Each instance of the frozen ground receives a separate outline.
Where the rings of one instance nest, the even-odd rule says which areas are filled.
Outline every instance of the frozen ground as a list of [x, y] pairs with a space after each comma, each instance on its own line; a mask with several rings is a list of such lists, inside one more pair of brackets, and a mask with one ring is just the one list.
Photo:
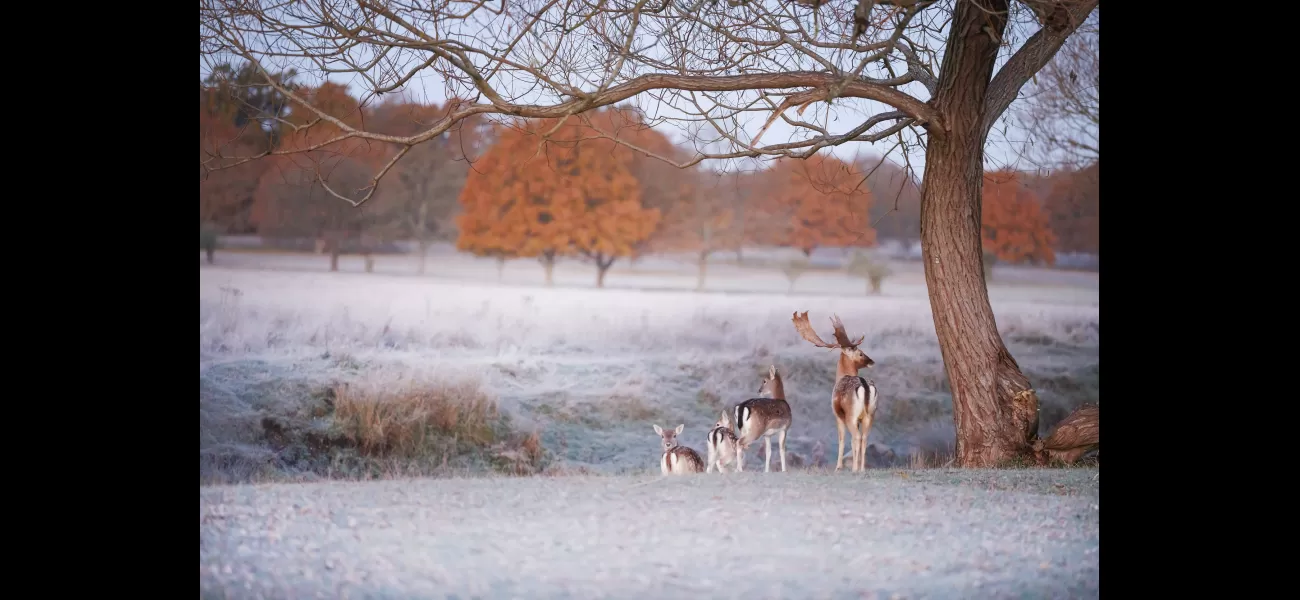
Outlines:
[[[835, 428], [828, 397], [834, 373], [834, 354], [802, 342], [790, 322], [793, 311], [807, 311], [822, 337], [829, 337], [829, 315], [839, 313], [851, 334], [866, 334], [863, 347], [878, 363], [863, 375], [876, 379], [883, 403], [870, 439], [879, 451], [868, 456], [874, 467], [890, 452], [902, 462], [912, 453], [946, 453], [953, 439], [950, 399], [919, 266], [899, 264], [880, 296], [865, 296], [862, 280], [834, 273], [811, 273], [799, 280], [793, 295], [780, 271], [719, 266], [709, 268], [709, 289], [726, 292], [694, 293], [694, 265], [648, 260], [631, 270], [622, 264], [610, 273], [607, 290], [591, 289], [595, 269], [570, 262], [557, 267], [555, 288], [540, 287], [543, 271], [533, 260], [509, 263], [499, 284], [494, 263], [448, 253], [430, 257], [427, 276], [415, 277], [413, 258], [378, 256], [375, 274], [362, 273], [360, 258], [344, 256], [341, 273], [327, 273], [328, 257], [217, 252], [217, 266], [200, 265], [200, 480], [239, 480], [247, 471], [269, 465], [288, 472], [306, 469], [300, 459], [266, 443], [262, 419], [278, 415], [321, 421], [309, 400], [339, 381], [381, 387], [418, 379], [471, 378], [496, 399], [521, 430], [538, 430], [557, 467], [579, 467], [606, 473], [644, 473], [655, 468], [659, 444], [650, 424], [686, 425], [685, 442], [703, 453], [706, 432], [720, 411], [753, 395], [769, 363], [782, 369], [795, 420], [788, 444], [796, 465], [806, 462], [817, 439], [825, 443], [827, 461], [834, 461]], [[1099, 401], [1099, 293], [1096, 274], [1001, 268], [989, 290], [1004, 339], [1041, 394], [1045, 432], [1079, 403]], [[761, 468], [761, 449], [748, 457], [749, 468]]]
[[934, 470], [918, 471], [873, 470], [864, 475], [804, 473], [734, 473], [663, 479], [657, 476], [395, 480], [391, 481], [200, 487], [200, 589], [203, 598], [790, 598], [1093, 598], [1099, 597], [1099, 484], [1094, 469], [969, 471]]

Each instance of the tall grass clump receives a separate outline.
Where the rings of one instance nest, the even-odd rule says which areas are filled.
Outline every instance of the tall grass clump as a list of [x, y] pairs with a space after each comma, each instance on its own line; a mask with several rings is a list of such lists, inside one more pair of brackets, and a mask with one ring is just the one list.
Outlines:
[[401, 471], [410, 472], [414, 464], [431, 468], [414, 468], [418, 473], [452, 466], [471, 467], [470, 463], [485, 462], [495, 470], [518, 474], [536, 473], [544, 467], [545, 454], [536, 431], [529, 434], [514, 431], [509, 418], [499, 410], [497, 402], [485, 393], [477, 380], [464, 379], [434, 382], [408, 383], [395, 387], [340, 384], [334, 388], [334, 425], [339, 435], [364, 459], [406, 465]]
[[416, 458], [448, 441], [467, 446], [488, 446], [495, 442], [498, 434], [494, 427], [502, 419], [496, 403], [491, 399], [472, 381], [463, 380], [429, 385], [408, 384], [402, 388], [367, 391], [362, 387], [341, 384], [335, 388], [335, 422], [343, 436], [365, 455], [380, 457], [394, 456]]

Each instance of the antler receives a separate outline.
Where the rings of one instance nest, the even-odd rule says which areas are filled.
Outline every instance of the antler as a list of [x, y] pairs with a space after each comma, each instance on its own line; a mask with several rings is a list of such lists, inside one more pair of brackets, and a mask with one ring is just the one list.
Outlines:
[[841, 346], [824, 342], [815, 332], [809, 322], [806, 311], [801, 315], [796, 310], [792, 320], [798, 333], [807, 341], [818, 347], [827, 348], [837, 348]]
[[859, 337], [855, 340], [850, 340], [841, 321], [837, 315], [833, 315], [831, 319], [834, 329], [834, 336], [841, 348], [854, 347], [858, 346], [865, 338], [865, 334]]

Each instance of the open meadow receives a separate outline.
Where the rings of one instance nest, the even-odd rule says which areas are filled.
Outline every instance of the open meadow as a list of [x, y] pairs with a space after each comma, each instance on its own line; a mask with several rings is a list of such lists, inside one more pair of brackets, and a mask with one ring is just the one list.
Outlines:
[[[695, 265], [652, 260], [614, 266], [603, 289], [594, 289], [594, 268], [563, 261], [549, 289], [535, 261], [514, 261], [498, 275], [495, 262], [444, 252], [430, 257], [423, 277], [409, 257], [379, 256], [370, 274], [359, 257], [344, 256], [335, 274], [324, 256], [225, 252], [200, 267], [200, 588], [203, 597], [641, 597], [686, 592], [722, 597], [1097, 597], [1098, 567], [1097, 468], [972, 471], [939, 468], [951, 454], [954, 435], [949, 394], [918, 264], [896, 264], [880, 295], [866, 295], [862, 280], [831, 271], [808, 272], [793, 289], [780, 270], [711, 265], [706, 292], [695, 292]], [[999, 326], [1011, 350], [1041, 394], [1043, 434], [1080, 403], [1099, 401], [1099, 316], [1097, 274], [1005, 269], [989, 287]], [[722, 410], [754, 395], [769, 364], [781, 369], [794, 420], [788, 442], [790, 473], [764, 473], [761, 441], [747, 454], [746, 473], [662, 479], [657, 469], [661, 443], [651, 427], [685, 425], [682, 442], [705, 455], [705, 435]], [[828, 402], [835, 355], [801, 340], [790, 321], [795, 310], [804, 311], [825, 338], [834, 312], [878, 364], [862, 374], [876, 380], [882, 404], [870, 435], [867, 474], [833, 473], [836, 430]]]
[[[695, 265], [645, 261], [634, 268], [616, 264], [605, 289], [593, 288], [594, 269], [572, 261], [557, 266], [555, 287], [541, 287], [542, 269], [533, 261], [513, 261], [498, 278], [494, 262], [446, 252], [430, 257], [427, 275], [419, 278], [409, 257], [377, 257], [375, 273], [364, 273], [358, 257], [344, 257], [339, 272], [329, 273], [327, 256], [223, 252], [215, 265], [200, 265], [200, 480], [206, 482], [471, 473], [476, 471], [637, 473], [656, 470], [660, 442], [651, 427], [685, 425], [684, 443], [703, 453], [706, 433], [722, 411], [755, 394], [769, 364], [780, 368], [795, 420], [787, 442], [792, 466], [809, 466], [817, 440], [824, 444], [822, 464], [833, 463], [836, 431], [828, 400], [835, 367], [834, 353], [803, 342], [790, 323], [793, 312], [806, 310], [823, 337], [829, 335], [829, 316], [839, 314], [852, 335], [865, 334], [863, 348], [878, 364], [862, 373], [876, 381], [883, 403], [869, 438], [871, 467], [930, 462], [950, 454], [954, 437], [950, 396], [918, 265], [899, 264], [879, 296], [866, 295], [864, 281], [831, 271], [807, 273], [788, 294], [788, 281], [778, 270], [711, 266], [707, 292], [694, 292]], [[1045, 284], [1010, 270], [997, 271], [990, 290], [1000, 329], [1012, 352], [1040, 393], [1044, 434], [1078, 404], [1099, 400], [1099, 312], [1096, 274], [1042, 271]], [[761, 458], [749, 454], [748, 468], [762, 468]]]

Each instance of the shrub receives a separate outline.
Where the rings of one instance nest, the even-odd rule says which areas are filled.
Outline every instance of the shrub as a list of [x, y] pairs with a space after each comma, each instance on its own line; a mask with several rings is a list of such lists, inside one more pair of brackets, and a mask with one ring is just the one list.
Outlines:
[[789, 281], [789, 291], [793, 291], [794, 286], [798, 278], [802, 276], [809, 268], [809, 261], [806, 259], [793, 259], [783, 263], [782, 270]]
[[879, 294], [881, 290], [881, 284], [886, 277], [893, 273], [886, 263], [872, 256], [855, 251], [852, 261], [846, 266], [849, 273], [866, 279], [868, 283], [868, 294]]

